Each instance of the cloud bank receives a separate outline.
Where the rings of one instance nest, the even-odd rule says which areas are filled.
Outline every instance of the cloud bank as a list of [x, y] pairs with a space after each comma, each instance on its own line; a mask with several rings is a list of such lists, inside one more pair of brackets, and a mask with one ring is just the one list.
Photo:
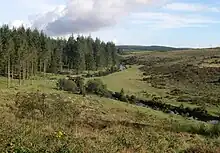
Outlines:
[[[65, 5], [61, 5], [55, 8], [54, 10], [31, 17], [31, 24], [33, 28], [37, 28], [43, 30], [48, 34], [52, 36], [59, 35], [65, 35], [71, 33], [80, 33], [91, 32], [96, 31], [102, 28], [114, 25], [118, 22], [120, 18], [128, 14], [138, 8], [142, 6], [148, 6], [159, 0], [79, 0], [69, 0]], [[160, 0], [158, 1], [162, 2], [165, 0]]]
[[220, 22], [220, 21], [206, 17], [200, 15], [184, 14], [175, 14], [159, 12], [142, 12], [140, 13], [133, 13], [130, 20], [131, 20], [133, 24], [144, 24], [152, 29], [163, 29], [178, 28], [197, 27], [205, 27], [209, 25], [210, 24], [219, 24]]
[[18, 27], [22, 25], [26, 27], [36, 28], [43, 31], [50, 36], [63, 36], [71, 34], [89, 34], [100, 30], [107, 27], [113, 26], [120, 22], [122, 18], [126, 17], [127, 21], [127, 24], [132, 24], [135, 26], [139, 25], [143, 25], [150, 29], [178, 28], [197, 27], [205, 27], [211, 24], [218, 24], [220, 23], [215, 17], [211, 18], [211, 16], [205, 14], [201, 15], [199, 14], [206, 12], [218, 13], [219, 11], [218, 7], [213, 7], [199, 3], [192, 3], [174, 2], [174, 0], [68, 0], [64, 5], [54, 4], [54, 0], [33, 0], [31, 4], [28, 0], [19, 0], [27, 7], [32, 9], [37, 10], [36, 15], [29, 16], [29, 21], [25, 22], [21, 20], [17, 20], [9, 23], [10, 27]]
[[167, 4], [162, 8], [175, 11], [182, 11], [197, 12], [202, 11], [209, 12], [213, 12], [217, 13], [220, 12], [220, 9], [216, 7], [210, 7], [204, 4], [194, 3], [179, 3], [181, 2], [177, 3], [178, 2], [174, 3], [171, 3]]

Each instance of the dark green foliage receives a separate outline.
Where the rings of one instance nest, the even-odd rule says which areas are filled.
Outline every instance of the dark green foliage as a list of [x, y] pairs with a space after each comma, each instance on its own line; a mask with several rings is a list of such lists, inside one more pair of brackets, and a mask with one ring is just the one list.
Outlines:
[[125, 95], [123, 87], [120, 92], [120, 96], [119, 100], [123, 101], [124, 102], [128, 102], [128, 100], [129, 96], [127, 95]]
[[107, 90], [106, 85], [104, 85], [102, 81], [99, 79], [95, 79], [93, 80], [89, 80], [86, 84], [86, 90], [89, 94], [90, 93], [96, 94], [102, 96], [109, 97], [111, 96], [109, 91]]
[[143, 81], [148, 81], [150, 79], [148, 78], [143, 78]]
[[108, 75], [119, 71], [119, 68], [115, 66], [110, 66], [112, 67], [108, 68], [104, 71], [100, 71], [96, 73], [92, 74], [89, 73], [84, 76], [87, 78], [92, 77], [96, 77], [107, 76]]
[[60, 90], [68, 91], [75, 92], [77, 91], [77, 85], [74, 81], [66, 79], [59, 79], [57, 83], [57, 88]]
[[127, 96], [125, 95], [123, 90], [120, 92], [116, 92], [112, 95], [114, 99], [115, 98], [117, 100], [119, 100], [123, 102], [128, 102], [129, 100], [129, 96]]
[[75, 82], [80, 92], [80, 94], [83, 94], [84, 96], [85, 92], [84, 81], [84, 78], [80, 77], [76, 77]]
[[137, 101], [137, 100], [136, 96], [132, 95], [133, 96], [130, 96], [129, 100], [130, 102], [135, 104]]
[[123, 90], [120, 92], [118, 92], [112, 93], [112, 98], [118, 100], [125, 102], [129, 102], [130, 103], [149, 107], [153, 109], [162, 111], [166, 113], [173, 114], [177, 114], [181, 115], [185, 117], [192, 117], [199, 120], [204, 121], [219, 120], [219, 117], [208, 114], [207, 110], [206, 110], [202, 107], [192, 109], [187, 107], [185, 109], [182, 104], [179, 107], [168, 104], [162, 103], [162, 102], [158, 100], [158, 98], [161, 99], [161, 97], [155, 98], [152, 100], [145, 100], [137, 98], [133, 95], [129, 96], [130, 95], [123, 95]]
[[85, 70], [89, 70], [88, 71], [106, 67], [110, 67], [117, 64], [119, 59], [118, 58], [116, 49], [115, 45], [111, 42], [104, 43], [97, 39], [95, 41], [90, 37], [77, 36], [75, 40], [73, 36], [69, 36], [68, 40], [62, 39], [53, 39], [45, 35], [44, 33], [37, 30], [25, 29], [24, 27], [20, 27], [16, 29], [9, 29], [8, 25], [3, 25], [0, 29], [0, 75], [4, 76], [8, 76], [10, 84], [10, 77], [19, 79], [19, 83], [21, 84], [23, 80], [28, 79], [38, 73], [58, 73], [68, 71], [74, 69], [77, 74]]
[[123, 87], [120, 92], [120, 93], [123, 97], [125, 95]]

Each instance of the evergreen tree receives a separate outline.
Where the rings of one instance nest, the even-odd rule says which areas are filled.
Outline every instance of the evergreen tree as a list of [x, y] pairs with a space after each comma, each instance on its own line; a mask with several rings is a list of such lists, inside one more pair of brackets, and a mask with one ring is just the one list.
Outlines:
[[77, 73], [77, 74], [83, 70], [85, 70], [85, 59], [84, 50], [85, 46], [84, 41], [84, 37], [82, 37], [78, 36], [77, 38], [76, 45], [76, 49], [74, 51], [74, 55], [73, 53], [74, 58], [73, 63], [74, 61], [74, 68], [76, 69]]
[[93, 51], [94, 53], [93, 48], [92, 44], [93, 46], [93, 41], [91, 37], [88, 37], [84, 44], [85, 46], [85, 58], [86, 66], [86, 70], [91, 71], [89, 70], [94, 70], [95, 65], [94, 56]]
[[101, 42], [97, 37], [94, 43], [93, 41], [93, 54], [95, 63], [95, 67], [97, 71], [99, 67], [100, 69], [102, 67], [101, 56]]
[[25, 80], [33, 77], [39, 72], [44, 72], [44, 74], [47, 72], [57, 73], [59, 71], [63, 71], [63, 69], [69, 69], [74, 70], [78, 73], [85, 70], [89, 71], [105, 67], [110, 67], [118, 63], [117, 51], [114, 43], [110, 42], [105, 43], [97, 38], [94, 40], [90, 37], [78, 36], [75, 40], [72, 34], [67, 40], [63, 39], [54, 39], [49, 37], [45, 35], [42, 31], [40, 32], [36, 29], [33, 30], [29, 28], [26, 29], [22, 26], [18, 28], [14, 28], [10, 29], [7, 25], [3, 25], [0, 29], [0, 75], [8, 77], [8, 86], [10, 86], [11, 80], [15, 79], [19, 79], [20, 84]]
[[113, 64], [112, 60], [113, 62], [112, 57], [111, 43], [109, 42], [107, 42], [105, 48], [105, 59], [106, 61], [105, 66], [107, 67], [112, 66], [112, 62]]
[[106, 59], [106, 44], [103, 42], [101, 42], [100, 53], [100, 65], [103, 67], [108, 67], [108, 64], [106, 63], [108, 63]]
[[14, 42], [12, 38], [10, 38], [8, 42], [7, 55], [5, 56], [7, 56], [6, 60], [7, 58], [7, 63], [8, 77], [8, 87], [10, 87], [11, 81], [11, 65], [13, 57], [12, 59], [12, 57], [15, 52], [14, 47]]

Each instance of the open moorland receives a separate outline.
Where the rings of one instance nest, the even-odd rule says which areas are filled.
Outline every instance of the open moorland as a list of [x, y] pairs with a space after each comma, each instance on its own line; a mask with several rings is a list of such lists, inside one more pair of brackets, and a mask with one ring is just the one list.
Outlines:
[[[218, 115], [218, 108], [220, 100], [219, 94], [220, 88], [219, 89], [220, 81], [220, 66], [218, 61], [220, 57], [220, 53], [219, 50], [212, 49], [214, 50], [195, 50], [191, 51], [171, 52], [154, 52], [142, 54], [133, 56], [128, 56], [126, 61], [135, 64], [139, 64], [143, 65], [140, 69], [143, 73], [142, 80], [148, 85], [156, 89], [156, 94], [165, 101], [174, 103], [175, 104], [182, 104], [194, 106], [200, 106], [206, 108], [210, 108], [210, 112]], [[214, 108], [216, 108], [216, 112], [212, 112]]]
[[[32, 80], [25, 80], [22, 85], [18, 86], [18, 80], [14, 79], [11, 83], [11, 87], [7, 89], [7, 79], [2, 77], [0, 83], [1, 89], [0, 114], [0, 152], [20, 152], [24, 153], [35, 152], [57, 152], [61, 153], [72, 152], [80, 153], [95, 152], [148, 153], [158, 153], [165, 152], [169, 153], [178, 152], [195, 153], [199, 152], [204, 153], [215, 153], [220, 152], [219, 144], [220, 142], [220, 125], [212, 120], [208, 121], [203, 121], [198, 117], [186, 115], [190, 111], [196, 111], [195, 108], [200, 108], [199, 115], [204, 112], [218, 119], [220, 110], [219, 107], [220, 98], [218, 94], [220, 90], [220, 67], [218, 67], [218, 62], [220, 55], [219, 50], [196, 50], [192, 51], [154, 52], [137, 53], [125, 56], [123, 62], [127, 64], [127, 69], [103, 76], [86, 78], [84, 82], [87, 90], [89, 87], [98, 92], [91, 93], [89, 89], [85, 94], [70, 92], [61, 90], [56, 86], [59, 79], [66, 78], [66, 75], [48, 74], [37, 76]], [[101, 80], [105, 85], [102, 90], [97, 90], [98, 87], [90, 86], [88, 83], [95, 78]], [[113, 96], [105, 96], [108, 90]], [[112, 92], [118, 92], [121, 98], [115, 98], [117, 94]], [[141, 98], [143, 105], [137, 103]], [[129, 95], [133, 95], [133, 100]], [[167, 111], [163, 109], [167, 107]], [[182, 115], [179, 111], [183, 111]]]

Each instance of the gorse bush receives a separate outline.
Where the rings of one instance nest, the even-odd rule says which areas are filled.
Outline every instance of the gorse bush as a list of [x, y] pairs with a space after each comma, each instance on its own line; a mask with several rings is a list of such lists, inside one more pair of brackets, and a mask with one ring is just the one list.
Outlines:
[[92, 79], [94, 80], [89, 80], [86, 84], [86, 90], [89, 94], [90, 93], [96, 94], [101, 96], [110, 97], [111, 95], [109, 91], [107, 89], [106, 85], [104, 85], [102, 81], [99, 79]]
[[15, 105], [17, 109], [14, 109], [15, 115], [20, 118], [25, 118], [23, 117], [29, 118], [40, 117], [44, 117], [45, 113], [49, 106], [45, 102], [46, 95], [38, 92], [36, 93], [28, 93], [30, 94], [22, 93], [17, 93], [15, 100]]
[[[59, 94], [47, 94], [43, 93], [39, 92], [19, 92], [14, 99], [13, 103], [8, 104], [5, 108], [8, 108], [4, 110], [0, 110], [0, 152], [23, 153], [47, 152], [50, 153], [55, 152], [60, 153], [64, 153], [71, 152], [70, 148], [74, 148], [75, 143], [79, 146], [77, 140], [72, 135], [72, 129], [75, 125], [76, 120], [79, 116], [82, 111], [81, 105], [76, 105], [73, 101], [74, 99], [67, 98]], [[73, 141], [69, 141], [70, 139]], [[72, 142], [74, 142], [73, 146]]]
[[38, 92], [33, 92], [31, 93], [17, 93], [16, 97], [15, 98], [15, 103], [14, 107], [11, 107], [11, 111], [15, 114], [16, 117], [21, 118], [41, 119], [56, 118], [61, 117], [67, 115], [73, 115], [75, 111], [75, 105], [72, 104], [71, 101], [66, 101], [59, 95], [52, 94], [48, 95]]
[[78, 90], [76, 83], [74, 81], [66, 79], [62, 78], [64, 79], [59, 79], [57, 83], [57, 88], [60, 90], [69, 91], [73, 92], [77, 92], [77, 88]]

